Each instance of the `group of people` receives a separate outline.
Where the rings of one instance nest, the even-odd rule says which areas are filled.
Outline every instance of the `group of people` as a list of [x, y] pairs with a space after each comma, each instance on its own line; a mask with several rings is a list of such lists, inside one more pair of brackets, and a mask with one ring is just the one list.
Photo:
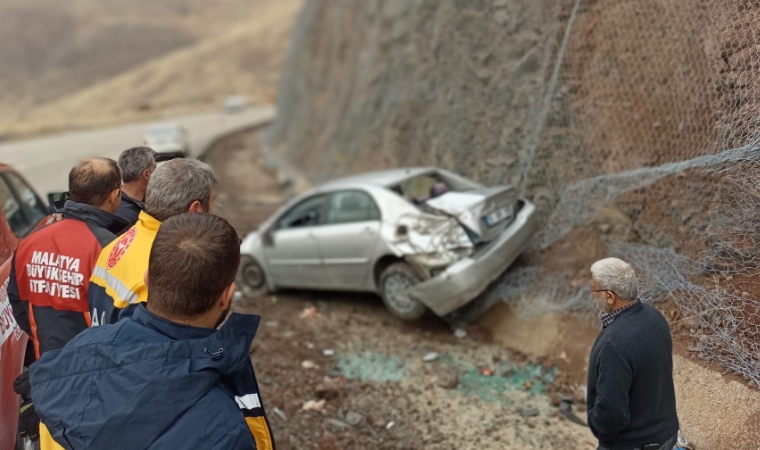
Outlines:
[[59, 220], [36, 231], [20, 243], [13, 260], [7, 293], [18, 325], [31, 337], [25, 360], [26, 369], [13, 385], [23, 401], [19, 432], [39, 441], [41, 449], [112, 449], [161, 448], [270, 449], [275, 447], [248, 352], [260, 320], [259, 316], [229, 314], [240, 257], [240, 238], [229, 223], [212, 213], [216, 178], [210, 166], [195, 159], [175, 159], [157, 164], [155, 151], [143, 146], [125, 150], [117, 161], [90, 157], [69, 172], [69, 198]]
[[[212, 213], [216, 181], [212, 168], [199, 160], [176, 159], [156, 164], [154, 151], [141, 146], [124, 151], [118, 161], [91, 157], [74, 167], [69, 174], [69, 199], [59, 220], [31, 234], [17, 248], [7, 291], [18, 325], [31, 337], [24, 372], [13, 384], [24, 401], [20, 432], [40, 440], [41, 449], [103, 449], [126, 450], [147, 448], [274, 449], [274, 443], [248, 352], [260, 320], [259, 316], [229, 314], [240, 257], [239, 238], [228, 222]], [[631, 265], [610, 257], [591, 266], [592, 290], [603, 326], [589, 360], [587, 406], [589, 427], [599, 440], [599, 450], [670, 450], [678, 446], [679, 428], [672, 371], [672, 342], [667, 322], [655, 308], [638, 301], [638, 283]]]

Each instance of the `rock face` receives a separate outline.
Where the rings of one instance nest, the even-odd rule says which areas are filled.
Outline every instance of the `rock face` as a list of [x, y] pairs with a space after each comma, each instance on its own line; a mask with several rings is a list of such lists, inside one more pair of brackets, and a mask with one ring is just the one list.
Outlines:
[[336, 175], [383, 167], [430, 164], [456, 168], [485, 182], [518, 182], [517, 150], [522, 147], [531, 123], [530, 112], [545, 84], [545, 73], [552, 60], [544, 43], [552, 29], [553, 1], [442, 1], [434, 0], [332, 1], [310, 0], [296, 23], [279, 93], [279, 118], [265, 140], [274, 148], [282, 150], [317, 182]]

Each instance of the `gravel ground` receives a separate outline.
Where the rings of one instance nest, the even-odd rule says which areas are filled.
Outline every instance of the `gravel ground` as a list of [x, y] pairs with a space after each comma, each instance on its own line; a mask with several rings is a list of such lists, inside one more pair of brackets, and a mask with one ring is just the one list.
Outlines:
[[[403, 324], [388, 314], [377, 297], [372, 295], [283, 293], [270, 297], [243, 300], [235, 306], [238, 310], [262, 315], [262, 324], [251, 352], [262, 387], [264, 398], [280, 449], [424, 449], [473, 448], [538, 449], [549, 448], [594, 449], [592, 433], [558, 415], [556, 404], [558, 392], [569, 397], [585, 382], [588, 353], [599, 330], [569, 315], [552, 314], [522, 321], [505, 304], [498, 304], [468, 330], [468, 337], [457, 340], [449, 326], [434, 317], [417, 324]], [[674, 320], [675, 351], [674, 370], [682, 432], [700, 450], [726, 450], [738, 448], [757, 448], [760, 440], [760, 393], [744, 381], [698, 359], [687, 351], [692, 340]], [[258, 134], [251, 133], [224, 140], [208, 157], [220, 179], [217, 212], [229, 219], [243, 236], [273, 212], [283, 197], [275, 174], [265, 168], [257, 153]], [[672, 319], [673, 304], [659, 305], [667, 317]], [[314, 306], [317, 316], [301, 319], [303, 311]], [[426, 363], [422, 358], [433, 351], [439, 355], [435, 361]], [[318, 409], [322, 400], [321, 410], [303, 410], [307, 403]], [[481, 375], [480, 369], [494, 371], [494, 376]], [[552, 384], [543, 377], [552, 370]], [[575, 405], [579, 416], [584, 417], [581, 405]], [[332, 356], [325, 356], [324, 350], [333, 350]], [[526, 389], [526, 381], [537, 384]]]

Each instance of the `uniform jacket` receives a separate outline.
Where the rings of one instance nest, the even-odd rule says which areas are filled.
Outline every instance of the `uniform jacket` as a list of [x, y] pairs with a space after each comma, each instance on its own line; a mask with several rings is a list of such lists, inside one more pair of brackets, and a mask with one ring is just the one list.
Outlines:
[[94, 207], [69, 201], [65, 206], [62, 220], [51, 224], [34, 232], [21, 242], [14, 256], [8, 289], [8, 294], [16, 320], [22, 329], [31, 336], [36, 358], [47, 351], [61, 348], [71, 339], [89, 326], [90, 320], [88, 309], [88, 281], [103, 247], [115, 239], [115, 233], [123, 229], [126, 223], [119, 217]]
[[103, 249], [90, 279], [88, 299], [93, 326], [114, 323], [121, 317], [129, 317], [138, 304], [147, 301], [147, 288], [144, 282], [145, 273], [148, 267], [150, 251], [160, 225], [159, 221], [142, 211], [136, 224], [117, 239]]
[[249, 354], [249, 349], [260, 321], [260, 316], [233, 314], [219, 330], [199, 328], [173, 323], [152, 314], [142, 304], [131, 317], [112, 325], [96, 327], [84, 331], [61, 350], [47, 353], [31, 367], [32, 397], [39, 416], [55, 440], [65, 449], [112, 450], [169, 449], [271, 450], [274, 446]]

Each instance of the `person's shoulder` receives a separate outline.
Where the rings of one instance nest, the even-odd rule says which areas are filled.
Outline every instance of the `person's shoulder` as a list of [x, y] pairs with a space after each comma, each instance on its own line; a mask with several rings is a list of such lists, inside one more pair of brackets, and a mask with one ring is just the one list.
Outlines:
[[[108, 245], [104, 246], [102, 251], [98, 260], [98, 265], [107, 267], [109, 271], [122, 267], [127, 270], [134, 266], [136, 262], [141, 261], [147, 262], [154, 237], [144, 230], [137, 226], [133, 226], [125, 232], [111, 241]], [[142, 270], [139, 276], [144, 276], [144, 263], [135, 268]]]
[[74, 227], [81, 226], [80, 222], [72, 219], [64, 218], [41, 227], [34, 230], [21, 241], [18, 248], [27, 248], [30, 246], [36, 245], [40, 240], [49, 240], [53, 237], [62, 235], [61, 233]]
[[95, 344], [111, 344], [117, 341], [117, 337], [124, 333], [125, 328], [130, 331], [129, 323], [125, 320], [112, 324], [92, 327], [86, 329], [81, 332], [66, 344], [65, 348], [71, 348], [82, 347]]
[[216, 431], [208, 436], [211, 442], [208, 442], [210, 449], [226, 449], [230, 448], [241, 449], [255, 449], [255, 442], [251, 431], [234, 399], [223, 388], [215, 387], [202, 397], [186, 415], [189, 420], [186, 425], [196, 422]]
[[654, 306], [650, 304], [646, 303], [642, 303], [642, 314], [649, 320], [653, 321], [659, 325], [663, 325], [667, 326], [667, 321], [664, 315]]

